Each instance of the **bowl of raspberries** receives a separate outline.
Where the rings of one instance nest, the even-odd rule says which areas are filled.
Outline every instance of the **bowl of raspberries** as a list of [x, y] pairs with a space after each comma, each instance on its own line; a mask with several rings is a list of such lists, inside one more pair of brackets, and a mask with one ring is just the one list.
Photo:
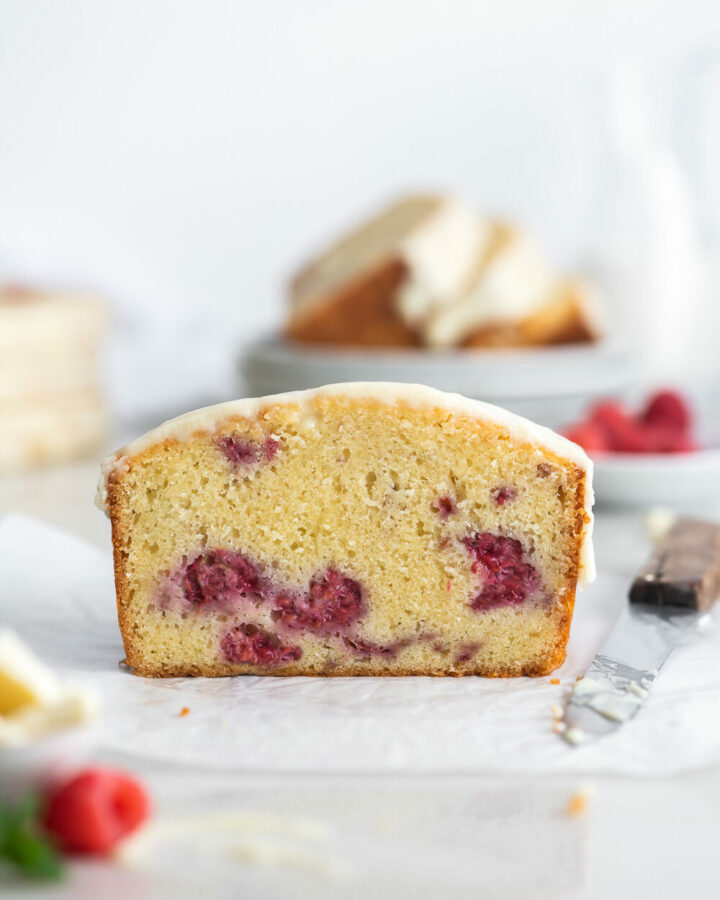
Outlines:
[[698, 427], [693, 407], [687, 397], [677, 390], [664, 389], [653, 393], [636, 408], [616, 399], [602, 400], [593, 405], [583, 419], [564, 428], [563, 435], [583, 447], [595, 464], [595, 489], [598, 501], [615, 505], [632, 506], [664, 503], [681, 506], [720, 497], [720, 449], [703, 445], [698, 438]]

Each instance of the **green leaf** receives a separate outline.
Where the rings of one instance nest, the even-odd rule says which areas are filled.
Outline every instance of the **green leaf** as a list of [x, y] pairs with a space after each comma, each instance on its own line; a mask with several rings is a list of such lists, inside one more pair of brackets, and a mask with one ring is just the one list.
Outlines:
[[0, 860], [12, 864], [18, 873], [28, 878], [41, 879], [58, 879], [64, 871], [62, 859], [47, 836], [42, 833], [37, 822], [39, 802], [36, 797], [29, 795], [24, 797], [14, 806], [0, 803]]

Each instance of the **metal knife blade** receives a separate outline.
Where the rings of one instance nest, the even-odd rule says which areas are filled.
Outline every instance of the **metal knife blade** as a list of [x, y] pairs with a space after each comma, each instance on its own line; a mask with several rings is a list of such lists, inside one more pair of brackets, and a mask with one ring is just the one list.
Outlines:
[[583, 678], [574, 687], [567, 704], [564, 716], [565, 729], [561, 734], [567, 742], [576, 745], [610, 733], [633, 717], [645, 701], [661, 667], [672, 651], [697, 625], [706, 614], [693, 609], [634, 603], [627, 606]]
[[720, 595], [720, 524], [711, 522], [680, 517], [656, 544], [652, 554], [632, 583], [628, 596], [630, 601], [582, 680], [577, 682], [568, 701], [560, 733], [569, 744], [580, 744], [611, 732], [635, 715], [646, 699], [660, 669], [671, 652], [705, 617]]

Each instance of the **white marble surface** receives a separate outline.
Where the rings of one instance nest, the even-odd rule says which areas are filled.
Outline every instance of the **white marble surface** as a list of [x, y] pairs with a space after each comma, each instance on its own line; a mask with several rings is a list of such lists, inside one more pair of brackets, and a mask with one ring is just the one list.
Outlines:
[[[481, 776], [314, 776], [246, 774], [138, 760], [123, 754], [105, 754], [102, 761], [132, 768], [146, 781], [154, 798], [157, 819], [226, 811], [311, 817], [327, 834], [303, 839], [279, 825], [271, 835], [247, 831], [232, 837], [227, 845], [194, 837], [151, 845], [132, 862], [75, 865], [64, 887], [22, 891], [22, 896], [57, 898], [92, 897], [180, 898], [191, 897], [384, 897], [599, 898], [714, 898], [720, 895], [720, 872], [715, 861], [720, 815], [720, 766], [668, 778]], [[97, 468], [93, 462], [0, 479], [0, 513], [18, 510], [52, 523], [107, 548], [110, 525], [92, 504]], [[630, 576], [650, 547], [639, 514], [599, 510], [596, 546], [601, 568]], [[590, 797], [585, 815], [570, 818], [565, 811], [569, 798], [582, 788]], [[718, 510], [697, 510], [709, 516]]]

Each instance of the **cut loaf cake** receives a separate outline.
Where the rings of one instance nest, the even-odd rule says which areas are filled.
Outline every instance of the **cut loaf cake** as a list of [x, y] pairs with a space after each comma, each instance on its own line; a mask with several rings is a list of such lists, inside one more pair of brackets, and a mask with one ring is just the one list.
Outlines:
[[417, 385], [354, 383], [218, 405], [172, 420], [107, 459], [100, 489], [111, 518], [119, 619], [129, 665], [140, 675], [310, 674], [315, 675], [408, 674], [513, 676], [547, 674], [563, 662], [578, 581], [592, 578], [591, 517], [591, 463], [580, 448], [550, 431], [490, 405]]

